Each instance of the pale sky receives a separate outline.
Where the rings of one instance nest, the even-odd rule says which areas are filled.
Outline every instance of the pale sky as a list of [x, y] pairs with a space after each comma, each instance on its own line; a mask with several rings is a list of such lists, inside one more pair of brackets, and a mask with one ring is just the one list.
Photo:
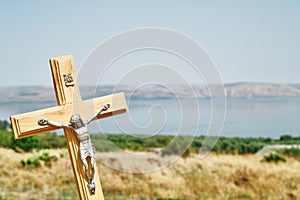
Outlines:
[[113, 35], [136, 28], [147, 27], [158, 27], [176, 30], [192, 38], [204, 47], [212, 59], [216, 64], [225, 83], [242, 81], [253, 82], [300, 83], [300, 1], [295, 0], [279, 1], [274, 0], [216, 1], [130, 1], [37, 1], [30, 0], [24, 1], [9, 0], [0, 2], [0, 22], [1, 26], [0, 39], [1, 70], [0, 77], [0, 86], [33, 85], [52, 85], [50, 70], [48, 59], [52, 57], [67, 55], [73, 55], [77, 71], [88, 55], [97, 45]]

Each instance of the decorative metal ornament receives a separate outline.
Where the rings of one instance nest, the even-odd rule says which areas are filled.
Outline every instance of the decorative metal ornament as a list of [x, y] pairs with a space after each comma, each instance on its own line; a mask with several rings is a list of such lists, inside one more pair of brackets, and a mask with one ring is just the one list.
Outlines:
[[65, 84], [67, 87], [76, 85], [74, 84], [74, 80], [71, 74], [72, 73], [67, 73], [69, 74], [65, 74], [63, 75], [65, 83]]

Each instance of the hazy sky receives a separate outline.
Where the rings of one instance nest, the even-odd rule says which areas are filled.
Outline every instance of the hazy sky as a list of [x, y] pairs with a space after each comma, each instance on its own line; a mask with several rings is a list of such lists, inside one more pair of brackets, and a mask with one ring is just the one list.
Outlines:
[[0, 21], [1, 27], [0, 48], [1, 62], [0, 85], [52, 85], [48, 58], [64, 55], [73, 55], [77, 70], [93, 48], [111, 36], [127, 30], [142, 27], [159, 27], [173, 29], [187, 35], [195, 40], [205, 48], [216, 64], [225, 82], [251, 81], [285, 83], [300, 83], [300, 1], [253, 0], [245, 1], [162, 1], [77, 1], [36, 1], [30, 0], [24, 1], [9, 0], [0, 2]]

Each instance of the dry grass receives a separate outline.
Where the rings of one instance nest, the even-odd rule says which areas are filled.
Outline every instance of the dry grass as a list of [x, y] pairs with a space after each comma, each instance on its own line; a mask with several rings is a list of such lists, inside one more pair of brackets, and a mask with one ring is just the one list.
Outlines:
[[58, 161], [54, 162], [51, 167], [43, 165], [39, 167], [23, 167], [20, 160], [26, 160], [27, 158], [36, 156], [46, 151], [42, 151], [33, 153], [20, 154], [8, 149], [1, 148], [0, 151], [0, 199], [58, 199], [65, 190], [69, 193], [73, 190], [75, 195], [76, 190], [72, 173], [71, 165], [68, 158], [67, 150], [47, 150], [51, 155], [55, 155], [59, 158]]
[[[152, 173], [142, 174], [131, 174], [118, 171], [105, 166], [98, 162], [102, 184], [106, 199], [153, 199], [158, 198], [203, 199], [300, 199], [300, 174], [298, 171], [300, 168], [300, 162], [292, 158], [287, 158], [287, 163], [260, 163], [261, 157], [253, 155], [242, 156], [232, 155], [214, 155], [210, 154], [205, 160], [200, 160], [195, 156], [191, 156], [185, 159], [180, 159], [175, 163], [168, 167]], [[0, 199], [67, 199], [68, 195], [72, 200], [76, 195], [76, 191], [71, 168], [70, 163], [68, 159], [66, 150], [51, 150], [50, 154], [60, 157], [60, 153], [66, 156], [60, 158], [50, 167], [42, 166], [38, 168], [24, 168], [20, 163], [21, 160], [34, 155], [32, 154], [18, 154], [6, 149], [0, 149]], [[122, 162], [121, 157], [112, 159], [112, 162]], [[144, 162], [153, 163], [153, 160], [149, 159]], [[164, 162], [156, 159], [154, 163]], [[35, 192], [31, 192], [29, 197], [28, 189]], [[105, 156], [100, 154], [97, 156]]]

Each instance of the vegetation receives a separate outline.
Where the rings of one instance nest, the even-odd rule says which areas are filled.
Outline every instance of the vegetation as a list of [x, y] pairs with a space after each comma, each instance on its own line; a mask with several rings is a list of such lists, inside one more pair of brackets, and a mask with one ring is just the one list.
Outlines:
[[51, 167], [53, 162], [57, 161], [59, 159], [56, 156], [52, 155], [51, 156], [49, 152], [43, 152], [41, 155], [37, 156], [36, 155], [28, 158], [27, 160], [21, 160], [21, 163], [23, 167], [40, 167], [41, 165], [41, 161], [43, 161], [45, 165], [46, 166]]
[[[163, 135], [151, 137], [136, 137], [128, 135], [114, 134], [102, 135], [104, 134], [98, 134], [96, 135], [92, 135], [92, 140], [97, 150], [106, 152], [109, 151], [114, 151], [117, 149], [116, 146], [121, 149], [125, 149], [135, 151], [152, 151], [156, 148], [162, 148], [168, 145], [168, 148], [162, 149], [162, 153], [166, 155], [179, 153], [186, 145], [190, 147], [184, 152], [193, 153], [198, 153], [204, 141], [205, 137], [201, 136], [193, 138], [190, 138], [190, 136], [178, 137], [174, 141], [174, 136]], [[266, 145], [281, 144], [291, 144], [300, 145], [300, 137], [294, 137], [285, 135], [280, 137], [279, 139], [263, 138], [240, 138], [234, 137], [232, 138], [220, 137], [214, 147], [212, 151], [221, 154], [251, 154], [255, 153], [260, 150]], [[288, 149], [282, 153], [293, 156], [297, 154], [300, 159], [300, 150], [288, 150]], [[193, 142], [189, 145], [189, 141]]]
[[40, 166], [40, 162], [38, 158], [36, 157], [31, 157], [26, 160], [21, 160], [21, 163], [23, 167], [27, 167], [25, 166], [32, 167], [38, 167]]
[[58, 136], [57, 134], [53, 133], [47, 133], [34, 136], [20, 139], [19, 140], [15, 140], [12, 131], [0, 130], [0, 147], [10, 148], [15, 150], [16, 151], [21, 152], [25, 151], [26, 152], [30, 151], [34, 149], [40, 149], [61, 148], [65, 148], [66, 146], [66, 141], [64, 137], [65, 136]]
[[[205, 139], [202, 135], [195, 138], [185, 137], [157, 136], [147, 138], [116, 134], [99, 134], [90, 136], [97, 150], [96, 159], [98, 169], [101, 173], [101, 181], [105, 199], [167, 199], [258, 199], [300, 199], [300, 187], [296, 187], [300, 180], [300, 176], [297, 170], [300, 166], [300, 149], [292, 148], [270, 153], [262, 159], [266, 162], [261, 162], [262, 157], [251, 155], [266, 145], [279, 144], [300, 144], [300, 137], [294, 137], [287, 135], [282, 136], [278, 139], [262, 138], [230, 138], [220, 137], [213, 149], [214, 153], [202, 160], [198, 159], [193, 153], [198, 153]], [[33, 199], [77, 199], [77, 193], [70, 163], [67, 153], [65, 138], [54, 133], [47, 133], [14, 141], [13, 132], [6, 130], [0, 130], [0, 175], [0, 184], [1, 188], [0, 199], [25, 199], [29, 196]], [[192, 154], [184, 159], [179, 158], [176, 162], [167, 167], [152, 173], [140, 174], [132, 174], [112, 169], [108, 165], [104, 165], [99, 159], [104, 153], [99, 152], [115, 151], [119, 148], [134, 151], [152, 151], [157, 148], [161, 148], [162, 155], [167, 155], [181, 152], [185, 150], [185, 155]], [[159, 165], [164, 162], [165, 157], [157, 156], [155, 163]], [[47, 152], [37, 154], [35, 150], [48, 148]], [[123, 159], [121, 155], [110, 162], [117, 163]], [[153, 164], [153, 159], [146, 159], [146, 164]], [[184, 150], [186, 146], [190, 147]]]
[[[122, 134], [92, 134], [91, 139], [98, 152], [103, 152], [116, 151], [120, 149], [135, 151], [152, 151], [156, 149], [162, 148], [161, 152], [163, 156], [173, 154], [183, 154], [183, 156], [187, 156], [191, 153], [198, 153], [204, 141], [205, 137], [201, 136], [193, 138], [190, 136], [181, 136], [174, 138], [174, 136], [162, 135], [150, 137], [141, 135], [139, 136], [133, 136]], [[65, 138], [54, 133], [46, 133], [17, 140], [15, 140], [11, 131], [7, 130], [10, 126], [9, 122], [0, 120], [0, 147], [9, 148], [13, 149], [18, 152], [28, 152], [34, 149], [49, 149], [66, 148], [66, 142]], [[279, 139], [263, 138], [240, 138], [234, 137], [232, 138], [220, 137], [212, 150], [218, 154], [251, 154], [255, 153], [261, 149], [266, 145], [279, 144], [289, 144], [300, 145], [300, 137], [295, 137], [288, 135], [282, 135]], [[297, 149], [286, 149], [279, 152], [282, 154], [295, 157], [300, 159], [300, 150], [296, 148]]]
[[[199, 199], [300, 199], [300, 173], [298, 172], [300, 167], [300, 162], [294, 158], [286, 157], [286, 163], [272, 163], [261, 162], [261, 157], [256, 155], [237, 155], [225, 154], [219, 155], [212, 153], [203, 160], [199, 160], [198, 156], [192, 155], [185, 159], [180, 158], [175, 162], [169, 166], [150, 173], [140, 174], [128, 173], [113, 169], [99, 160], [96, 160], [99, 173], [104, 194], [105, 200], [126, 199], [138, 200], [143, 199], [147, 200], [170, 199], [192, 200]], [[36, 152], [22, 153], [17, 153], [9, 149], [0, 148], [0, 182], [1, 186], [0, 199], [12, 200], [15, 199], [43, 199], [47, 200], [72, 199], [77, 200], [78, 196], [70, 162], [67, 156], [60, 158], [50, 167], [43, 165], [43, 161], [40, 161], [41, 167], [22, 167], [20, 160], [36, 156]], [[49, 154], [58, 156], [61, 154], [67, 153], [67, 149], [49, 149]], [[125, 159], [121, 153], [118, 157], [114, 156], [117, 162]], [[163, 163], [165, 158], [163, 157], [158, 157], [157, 162]], [[96, 155], [101, 156], [107, 153], [101, 153], [97, 152]], [[147, 160], [145, 164], [151, 164], [151, 160]], [[136, 167], [141, 165], [137, 162]]]
[[[94, 145], [99, 152], [117, 151], [119, 149], [124, 149], [134, 151], [152, 151], [155, 149], [162, 148], [162, 154], [165, 155], [184, 153], [184, 155], [188, 155], [191, 153], [198, 153], [204, 141], [205, 137], [201, 136], [193, 138], [189, 136], [182, 136], [174, 138], [174, 136], [162, 135], [150, 137], [142, 136], [137, 137], [123, 134], [95, 134], [90, 136]], [[264, 138], [238, 138], [236, 137], [232, 138], [220, 137], [214, 147], [212, 151], [221, 154], [251, 154], [255, 153], [261, 149], [266, 145], [279, 144], [293, 144], [300, 145], [300, 137], [293, 137], [285, 134], [278, 139]], [[9, 148], [13, 149], [18, 152], [26, 152], [31, 151], [34, 149], [47, 149], [54, 148], [54, 149], [67, 147], [65, 138], [54, 133], [46, 133], [17, 140], [15, 140], [11, 131], [4, 130], [0, 130], [0, 147]], [[279, 152], [283, 154], [300, 158], [300, 149], [286, 149], [286, 150]]]
[[276, 152], [270, 152], [269, 155], [265, 155], [262, 161], [267, 162], [276, 162], [274, 163], [282, 162], [286, 162], [286, 159]]
[[284, 155], [290, 156], [295, 158], [299, 160], [300, 160], [300, 149], [295, 148], [291, 148], [289, 149], [285, 149], [280, 151], [280, 153], [282, 153]]
[[7, 130], [11, 128], [11, 127], [10, 123], [6, 120], [0, 120], [0, 130]]

